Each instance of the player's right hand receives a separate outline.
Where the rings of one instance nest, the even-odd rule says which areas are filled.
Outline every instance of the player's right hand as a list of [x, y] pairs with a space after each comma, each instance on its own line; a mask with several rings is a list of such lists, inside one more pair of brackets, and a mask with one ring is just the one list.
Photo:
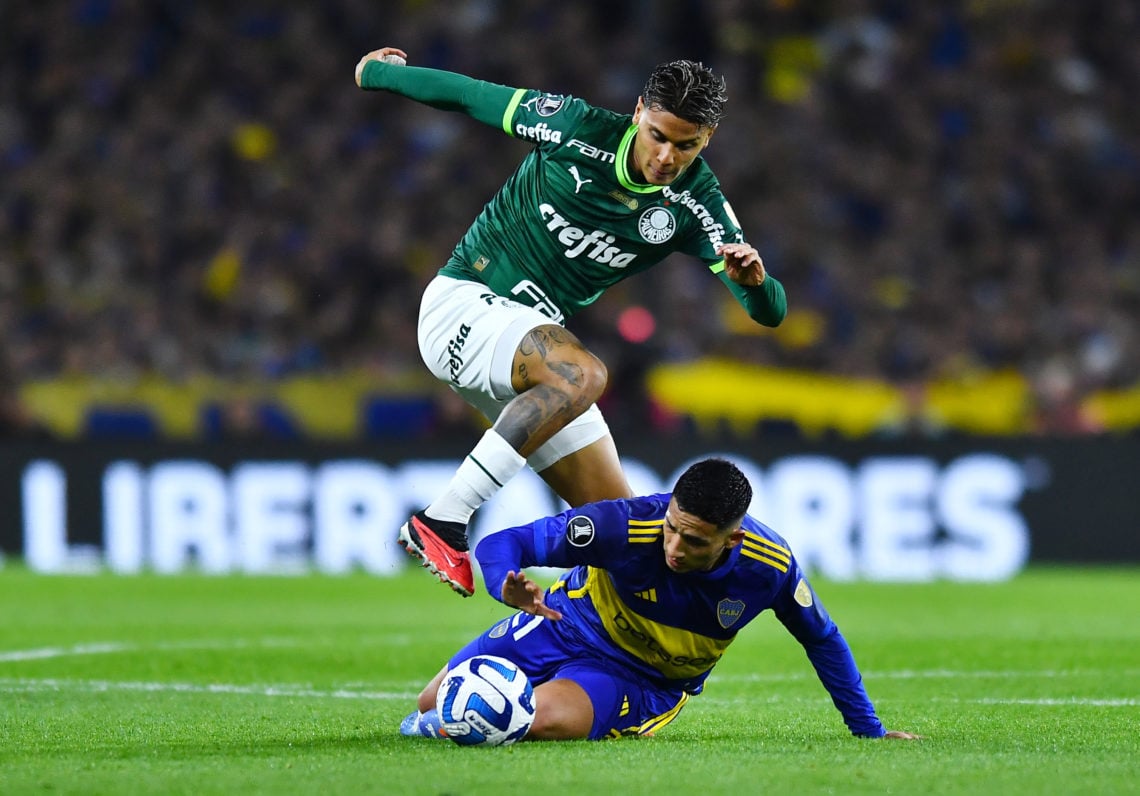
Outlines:
[[398, 48], [392, 47], [384, 47], [370, 52], [360, 59], [355, 70], [355, 80], [358, 87], [361, 87], [361, 78], [363, 69], [366, 63], [370, 61], [382, 61], [386, 55], [396, 55], [406, 60], [408, 56], [406, 52]]
[[517, 572], [512, 571], [507, 573], [502, 588], [502, 598], [504, 603], [532, 615], [538, 615], [556, 621], [562, 618], [561, 612], [547, 607], [544, 602], [544, 590], [521, 571]]

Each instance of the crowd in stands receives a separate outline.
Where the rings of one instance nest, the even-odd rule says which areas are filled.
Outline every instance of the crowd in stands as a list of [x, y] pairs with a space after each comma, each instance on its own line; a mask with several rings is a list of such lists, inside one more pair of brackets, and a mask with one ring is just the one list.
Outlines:
[[[579, 97], [631, 113], [646, 74], [657, 62], [682, 57], [703, 61], [727, 77], [728, 111], [706, 154], [766, 267], [786, 285], [791, 313], [781, 329], [768, 333], [731, 313], [727, 291], [696, 262], [680, 258], [619, 285], [568, 325], [606, 360], [611, 372], [610, 421], [620, 427], [644, 416], [646, 365], [713, 357], [912, 385], [1013, 367], [1033, 385], [1040, 431], [1095, 432], [1096, 423], [1073, 409], [1084, 395], [1140, 383], [1140, 6], [1131, 0], [977, 0], [913, 2], [902, 0], [640, 0], [633, 2], [506, 0], [280, 3], [267, 0], [13, 0], [0, 16], [0, 392], [33, 380], [71, 377], [279, 379], [295, 374], [369, 371], [379, 385], [417, 383], [436, 391], [417, 355], [415, 321], [420, 292], [484, 203], [526, 153], [526, 145], [469, 119], [355, 87], [352, 70], [363, 53], [386, 44], [405, 49], [412, 63]], [[653, 332], [641, 343], [617, 321], [631, 305], [647, 309]], [[34, 406], [5, 412], [33, 426]]]

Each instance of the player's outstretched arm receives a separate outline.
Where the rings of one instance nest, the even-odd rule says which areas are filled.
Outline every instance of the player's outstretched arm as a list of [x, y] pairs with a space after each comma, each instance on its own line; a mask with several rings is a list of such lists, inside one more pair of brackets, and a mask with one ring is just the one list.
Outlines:
[[542, 587], [529, 578], [521, 571], [509, 571], [502, 585], [502, 602], [532, 615], [537, 615], [554, 620], [561, 620], [562, 614], [558, 611], [547, 607], [544, 602], [544, 591]]
[[382, 47], [367, 54], [357, 64], [355, 74], [356, 85], [367, 91], [387, 91], [442, 110], [462, 112], [474, 119], [511, 135], [513, 128], [508, 129], [504, 120], [505, 112], [517, 98], [522, 90], [477, 79], [453, 72], [425, 67], [407, 66], [405, 51], [395, 47]]
[[[370, 52], [360, 59], [355, 70], [355, 80], [358, 87], [361, 87], [362, 73], [365, 66], [369, 61], [386, 61], [392, 63], [406, 62], [408, 56], [406, 52], [398, 48], [392, 47], [384, 47]], [[401, 60], [394, 60], [397, 58]]]

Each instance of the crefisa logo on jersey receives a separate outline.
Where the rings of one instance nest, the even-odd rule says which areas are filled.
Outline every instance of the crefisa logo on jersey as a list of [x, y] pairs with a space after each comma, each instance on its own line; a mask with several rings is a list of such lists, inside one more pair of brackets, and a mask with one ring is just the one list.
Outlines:
[[572, 518], [567, 525], [566, 536], [570, 544], [576, 547], [583, 547], [589, 544], [593, 540], [595, 533], [595, 529], [592, 520], [588, 517], [579, 515]]
[[674, 234], [676, 227], [676, 222], [671, 212], [662, 207], [650, 207], [641, 216], [638, 223], [639, 232], [644, 240], [653, 244], [659, 244], [668, 241]]
[[515, 126], [515, 133], [517, 138], [539, 142], [549, 142], [557, 144], [561, 142], [562, 136], [561, 131], [550, 128], [545, 121], [529, 127], [521, 123]]

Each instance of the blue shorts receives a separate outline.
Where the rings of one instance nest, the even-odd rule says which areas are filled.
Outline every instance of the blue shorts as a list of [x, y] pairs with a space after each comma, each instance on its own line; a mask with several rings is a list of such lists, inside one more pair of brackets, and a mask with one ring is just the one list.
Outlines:
[[457, 652], [449, 662], [449, 668], [477, 654], [497, 655], [515, 662], [524, 672], [534, 686], [556, 679], [567, 679], [581, 686], [591, 700], [594, 716], [589, 739], [594, 740], [652, 733], [674, 720], [690, 696], [683, 689], [665, 688], [653, 683], [635, 671], [592, 652], [578, 641], [559, 631], [558, 622], [519, 612], [498, 623]]

